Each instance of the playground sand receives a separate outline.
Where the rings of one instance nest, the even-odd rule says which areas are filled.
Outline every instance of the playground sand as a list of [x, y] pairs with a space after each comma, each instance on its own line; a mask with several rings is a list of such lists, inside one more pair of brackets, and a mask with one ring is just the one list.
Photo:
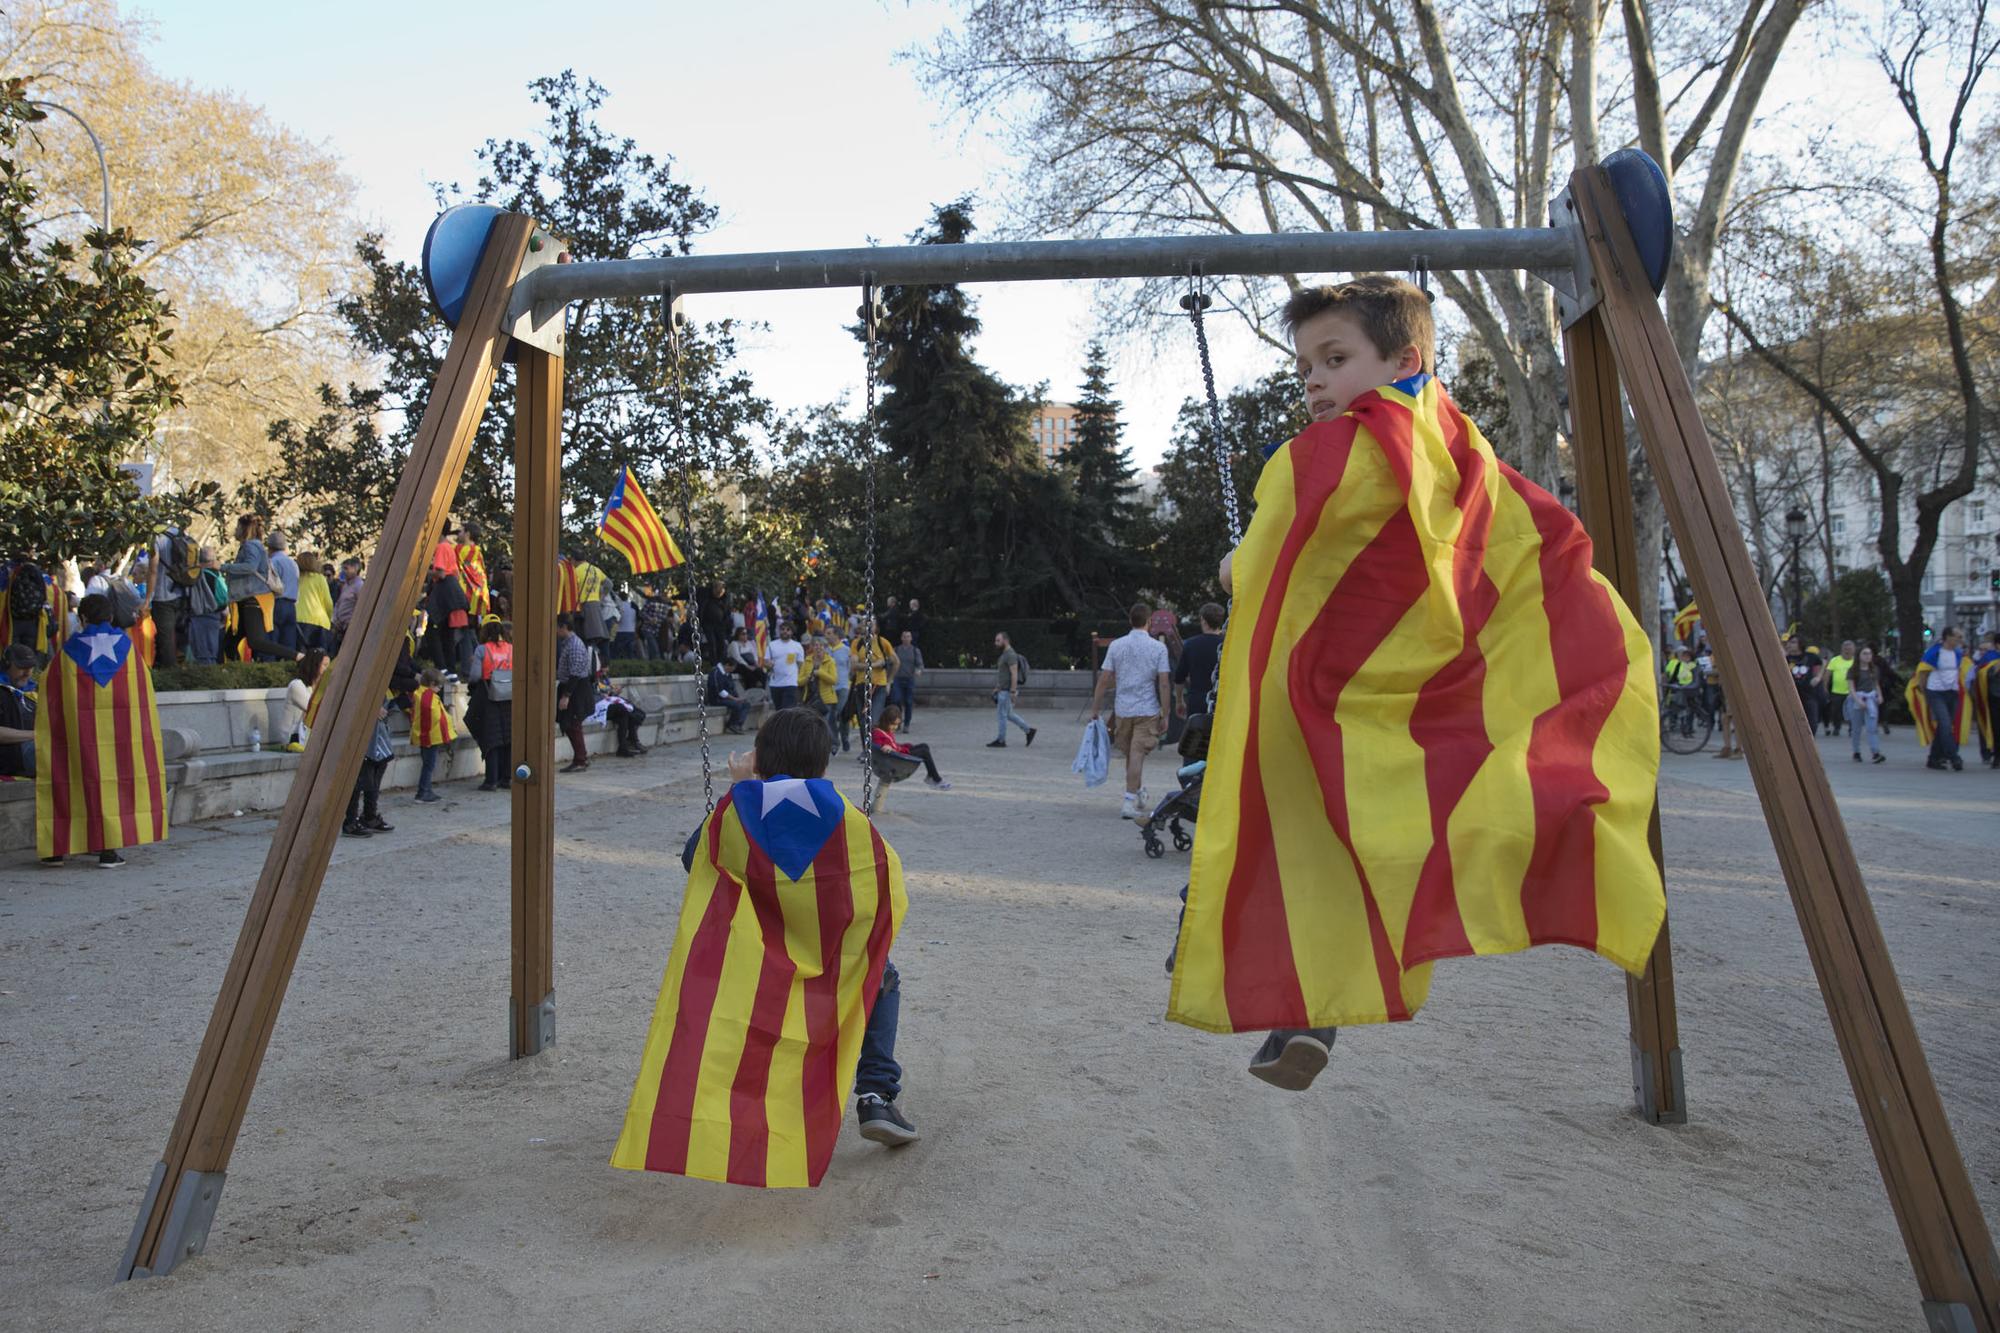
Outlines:
[[[37, 870], [23, 853], [0, 868], [0, 1085], [8, 1130], [0, 1149], [0, 1329], [1038, 1329], [1920, 1329], [1916, 1293], [1757, 808], [1736, 765], [1668, 758], [1665, 823], [1691, 1124], [1653, 1129], [1631, 1114], [1623, 980], [1609, 965], [1571, 949], [1440, 965], [1429, 1007], [1414, 1024], [1343, 1032], [1326, 1075], [1304, 1096], [1270, 1090], [1243, 1073], [1254, 1038], [1209, 1036], [1165, 1024], [1163, 968], [1187, 857], [1145, 860], [1110, 787], [1087, 793], [1068, 771], [1075, 729], [1052, 716], [1040, 746], [989, 751], [983, 714], [919, 712], [917, 736], [937, 746], [956, 792], [898, 788], [881, 825], [907, 862], [913, 907], [895, 954], [904, 976], [905, 1101], [925, 1139], [892, 1153], [845, 1133], [822, 1189], [766, 1193], [608, 1168], [678, 908], [678, 850], [699, 808], [690, 746], [561, 781], [557, 941], [558, 1045], [537, 1060], [505, 1061], [508, 947], [505, 803], [454, 781], [438, 807], [391, 800], [395, 835], [340, 843], [244, 1128], [205, 1255], [162, 1280], [109, 1281], [177, 1104], [269, 835], [268, 819], [185, 827], [119, 874]], [[1993, 868], [1999, 774], [1926, 775], [1899, 734], [1892, 767], [1834, 774], [1855, 796], [1856, 842], [1967, 1162], [1992, 1217], [2000, 1178], [2000, 880]]]

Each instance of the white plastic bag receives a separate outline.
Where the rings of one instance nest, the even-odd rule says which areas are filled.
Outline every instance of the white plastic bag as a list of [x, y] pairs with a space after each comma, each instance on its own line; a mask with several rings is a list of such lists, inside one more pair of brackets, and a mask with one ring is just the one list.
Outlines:
[[1110, 742], [1108, 731], [1101, 719], [1093, 718], [1086, 727], [1073, 766], [1073, 771], [1083, 774], [1087, 789], [1105, 783], [1108, 774]]

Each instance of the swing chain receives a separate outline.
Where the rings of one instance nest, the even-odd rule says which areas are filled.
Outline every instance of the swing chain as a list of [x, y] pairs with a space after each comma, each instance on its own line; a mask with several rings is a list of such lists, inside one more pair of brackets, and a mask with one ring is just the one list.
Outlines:
[[1204, 312], [1213, 302], [1207, 293], [1205, 279], [1197, 267], [1190, 277], [1190, 293], [1179, 302], [1191, 315], [1197, 343], [1211, 425], [1211, 442], [1218, 468], [1223, 507], [1231, 548], [1241, 542], [1241, 532], [1237, 493], [1233, 478], [1233, 464], [1225, 440], [1209, 345], [1205, 331]]
[[[675, 438], [681, 446], [688, 465], [683, 477], [685, 558], [682, 566], [687, 570], [689, 596], [687, 607], [692, 616], [699, 601], [694, 516], [696, 488], [693, 452], [684, 417], [683, 346], [683, 315], [676, 309], [673, 291], [669, 285], [663, 293], [666, 302], [669, 356], [673, 378], [671, 406]], [[709, 731], [703, 632], [698, 615], [691, 639], [694, 647], [699, 736], [705, 807], [711, 813], [715, 808], [712, 755]]]
[[863, 706], [860, 720], [863, 811], [872, 815], [875, 798], [874, 748], [872, 731], [874, 655], [880, 632], [879, 610], [876, 605], [876, 558], [877, 480], [876, 476], [878, 292], [871, 273], [864, 277], [860, 312], [866, 343], [865, 406], [862, 441], [865, 457], [865, 544], [864, 595], [868, 613], [867, 639], [863, 661]]

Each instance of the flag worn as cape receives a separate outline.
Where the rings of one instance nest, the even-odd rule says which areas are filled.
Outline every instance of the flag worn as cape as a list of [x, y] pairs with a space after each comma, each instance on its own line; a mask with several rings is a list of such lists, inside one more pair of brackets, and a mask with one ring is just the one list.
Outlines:
[[[1919, 743], [1927, 749], [1932, 743], [1938, 730], [1929, 708], [1925, 683], [1935, 669], [1929, 662], [1920, 662], [1905, 687], [1905, 701], [1912, 715]], [[1975, 715], [1970, 686], [1976, 679], [1968, 654], [1960, 649], [1958, 681], [1954, 694], [1953, 733], [1958, 744], [1965, 745], [1971, 738]]]
[[735, 783], [700, 831], [676, 935], [613, 1165], [765, 1187], [817, 1186], [827, 1169], [853, 1083], [863, 1036], [895, 933], [907, 907], [900, 860], [867, 820], [827, 780], [783, 779]]
[[1701, 623], [1702, 618], [1699, 611], [1698, 602], [1692, 601], [1676, 614], [1673, 624], [1674, 634], [1681, 642], [1692, 643], [1695, 626]]
[[468, 600], [468, 613], [475, 625], [491, 610], [490, 584], [481, 549], [475, 542], [465, 542], [456, 547], [461, 583]]
[[1995, 739], [1994, 694], [2000, 687], [2000, 653], [1988, 653], [1976, 665], [1969, 687], [1974, 718], [1980, 735], [1987, 749], [1996, 749]]
[[[253, 595], [263, 617], [265, 637], [274, 637], [275, 593]], [[225, 613], [223, 628], [228, 635], [242, 635], [240, 611], [241, 601], [229, 603]], [[238, 661], [249, 662], [254, 660], [254, 652], [247, 637], [237, 637], [233, 650]]]
[[449, 743], [454, 739], [455, 733], [450, 715], [436, 690], [425, 685], [413, 695], [410, 736], [412, 744], [420, 749]]
[[634, 575], [643, 575], [672, 569], [683, 563], [682, 553], [640, 488], [630, 468], [626, 466], [615, 484], [601, 514], [599, 530], [604, 539], [625, 557]]
[[581, 603], [581, 596], [576, 564], [569, 557], [560, 557], [558, 563], [557, 598], [557, 614], [570, 614], [579, 611]]
[[38, 855], [44, 858], [127, 847], [164, 840], [168, 834], [168, 807], [159, 719], [149, 672], [141, 665], [130, 635], [112, 625], [101, 623], [68, 638], [53, 655], [40, 680], [36, 721], [36, 820]]
[[1257, 489], [1257, 511], [1233, 560], [1235, 595], [1168, 1017], [1217, 1032], [1408, 1020], [1425, 1000], [1434, 959], [1564, 942], [1592, 950], [1640, 974], [1666, 913], [1662, 882], [1647, 841], [1658, 768], [1659, 724], [1650, 645], [1633, 616], [1591, 564], [1591, 545], [1572, 514], [1502, 462], [1434, 380], [1422, 375], [1361, 395], [1340, 420], [1312, 425], [1268, 461]]

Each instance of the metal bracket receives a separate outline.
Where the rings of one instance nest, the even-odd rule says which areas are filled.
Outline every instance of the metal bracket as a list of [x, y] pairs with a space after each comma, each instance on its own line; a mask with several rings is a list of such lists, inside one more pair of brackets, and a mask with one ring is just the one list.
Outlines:
[[1550, 223], [1552, 228], [1566, 233], [1573, 252], [1573, 263], [1569, 270], [1530, 269], [1532, 275], [1555, 290], [1560, 324], [1564, 330], [1572, 326], [1599, 303], [1602, 295], [1596, 282], [1588, 248], [1570, 190], [1565, 188], [1551, 204]]
[[1651, 1056], [1635, 1040], [1630, 1045], [1633, 1075], [1634, 1104], [1643, 1119], [1652, 1124], [1683, 1124], [1688, 1121], [1681, 1050], [1677, 1047], [1667, 1052], [1668, 1082], [1674, 1109], [1664, 1114], [1654, 1100], [1653, 1093], [1655, 1082]]
[[530, 1019], [536, 1039], [532, 1045], [523, 1045], [516, 1027], [516, 1017], [511, 1002], [508, 1007], [509, 1051], [518, 1053], [516, 1059], [538, 1053], [555, 1042], [555, 1007], [553, 990], [531, 1011]]
[[177, 1189], [158, 1244], [156, 1266], [150, 1269], [134, 1267], [145, 1228], [166, 1175], [167, 1163], [157, 1162], [117, 1275], [118, 1280], [168, 1274], [183, 1260], [203, 1253], [224, 1184], [225, 1172], [184, 1171]]
[[564, 355], [567, 305], [562, 302], [534, 301], [531, 293], [534, 285], [526, 280], [537, 269], [569, 261], [569, 243], [538, 227], [531, 236], [528, 249], [511, 292], [503, 327], [510, 337], [558, 357]]
[[1921, 1306], [1927, 1328], [1933, 1333], [1977, 1333], [1970, 1308], [1965, 1303], [1925, 1300]]

